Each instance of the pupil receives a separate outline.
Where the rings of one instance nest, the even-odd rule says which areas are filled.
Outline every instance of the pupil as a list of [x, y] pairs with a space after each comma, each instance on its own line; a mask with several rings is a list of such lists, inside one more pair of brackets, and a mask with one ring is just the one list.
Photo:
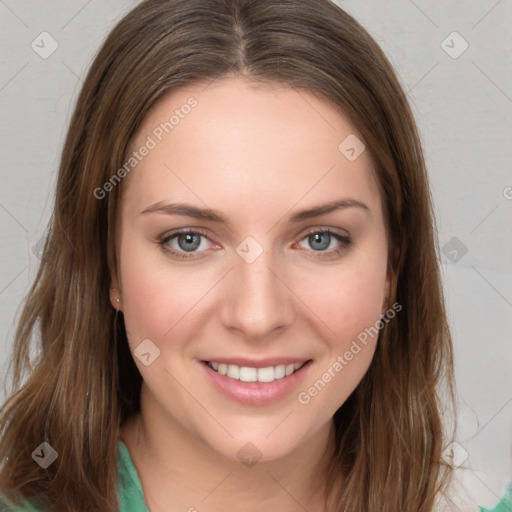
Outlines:
[[[312, 235], [313, 240], [312, 241], [312, 247], [319, 250], [326, 249], [329, 245], [330, 239], [330, 235], [327, 233], [317, 233]], [[324, 237], [324, 243], [320, 242], [322, 237]], [[316, 243], [320, 243], [320, 246], [315, 246]]]
[[[196, 234], [192, 234], [188, 233], [179, 237], [179, 242], [180, 248], [186, 251], [191, 251], [196, 249], [199, 245], [199, 238]], [[185, 240], [185, 243], [188, 244], [192, 243], [192, 247], [191, 245], [187, 245], [183, 246], [181, 242], [183, 242], [181, 241]], [[194, 244], [194, 238], [196, 239]]]

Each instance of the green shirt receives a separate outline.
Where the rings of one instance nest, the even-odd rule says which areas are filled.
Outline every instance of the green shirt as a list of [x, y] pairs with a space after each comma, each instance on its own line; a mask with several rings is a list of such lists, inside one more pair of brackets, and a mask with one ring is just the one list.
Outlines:
[[[118, 447], [118, 484], [120, 507], [119, 512], [150, 512], [145, 501], [141, 483], [127, 447], [124, 442], [120, 440]], [[22, 506], [16, 506], [6, 503], [0, 498], [0, 512], [45, 512], [42, 508], [38, 507], [34, 501], [24, 500]]]
[[[124, 442], [120, 440], [118, 448], [118, 477], [120, 508], [118, 512], [150, 512], [145, 500], [141, 483], [135, 467], [128, 450]], [[512, 512], [512, 495], [510, 487], [500, 502], [492, 509], [487, 509], [479, 506], [479, 512]], [[16, 507], [12, 505], [10, 507], [0, 499], [0, 512], [45, 512], [41, 509], [27, 501], [21, 506]]]
[[120, 441], [118, 449], [119, 464], [118, 469], [119, 492], [120, 506], [120, 512], [151, 512], [147, 506], [143, 492], [141, 483], [127, 447], [123, 441]]
[[490, 509], [479, 507], [479, 512], [512, 512], [512, 489], [510, 486], [506, 491], [505, 496], [501, 500], [494, 508]]

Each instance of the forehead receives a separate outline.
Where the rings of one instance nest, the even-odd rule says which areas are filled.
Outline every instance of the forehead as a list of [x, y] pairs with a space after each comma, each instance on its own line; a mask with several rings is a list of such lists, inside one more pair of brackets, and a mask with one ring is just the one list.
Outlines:
[[137, 208], [159, 201], [181, 199], [192, 199], [223, 210], [231, 205], [242, 206], [247, 215], [254, 215], [264, 207], [279, 210], [288, 208], [298, 201], [308, 203], [343, 196], [353, 196], [368, 203], [378, 204], [380, 200], [369, 151], [364, 151], [356, 160], [350, 160], [343, 152], [345, 141], [361, 136], [336, 107], [311, 92], [276, 83], [258, 84], [242, 78], [225, 78], [208, 83], [198, 83], [172, 91], [158, 101], [148, 113], [130, 144], [130, 154], [146, 146], [150, 148], [123, 182], [124, 200]]

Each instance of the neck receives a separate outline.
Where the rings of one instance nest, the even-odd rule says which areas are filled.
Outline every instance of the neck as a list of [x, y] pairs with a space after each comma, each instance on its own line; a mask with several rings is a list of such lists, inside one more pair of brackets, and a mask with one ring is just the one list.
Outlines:
[[227, 509], [233, 512], [243, 512], [272, 509], [282, 512], [295, 512], [301, 508], [313, 512], [325, 512], [325, 462], [332, 454], [335, 446], [333, 421], [325, 425], [292, 452], [281, 458], [250, 463], [225, 458], [192, 433], [154, 407], [149, 407], [150, 395], [143, 392], [141, 396], [141, 413], [130, 420], [121, 429], [121, 437], [127, 446], [140, 478], [147, 503], [152, 512], [168, 511], [171, 503], [174, 510], [205, 512]]

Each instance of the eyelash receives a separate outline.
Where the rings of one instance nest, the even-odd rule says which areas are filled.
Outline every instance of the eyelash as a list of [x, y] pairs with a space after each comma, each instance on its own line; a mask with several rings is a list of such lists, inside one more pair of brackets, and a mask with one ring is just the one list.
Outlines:
[[[209, 240], [209, 239], [206, 233], [200, 229], [183, 229], [169, 234], [166, 234], [159, 238], [158, 244], [164, 252], [170, 254], [174, 257], [181, 259], [187, 259], [194, 258], [195, 252], [185, 253], [169, 248], [169, 242], [181, 235], [186, 234], [197, 234]], [[351, 246], [352, 240], [350, 236], [341, 235], [327, 228], [315, 228], [304, 235], [300, 241], [301, 241], [314, 234], [327, 234], [336, 239], [342, 247], [337, 249], [332, 249], [328, 251], [315, 251], [311, 251], [320, 255], [314, 256], [315, 258], [322, 259], [326, 257], [321, 255], [328, 255], [328, 257], [336, 256], [340, 254]]]

